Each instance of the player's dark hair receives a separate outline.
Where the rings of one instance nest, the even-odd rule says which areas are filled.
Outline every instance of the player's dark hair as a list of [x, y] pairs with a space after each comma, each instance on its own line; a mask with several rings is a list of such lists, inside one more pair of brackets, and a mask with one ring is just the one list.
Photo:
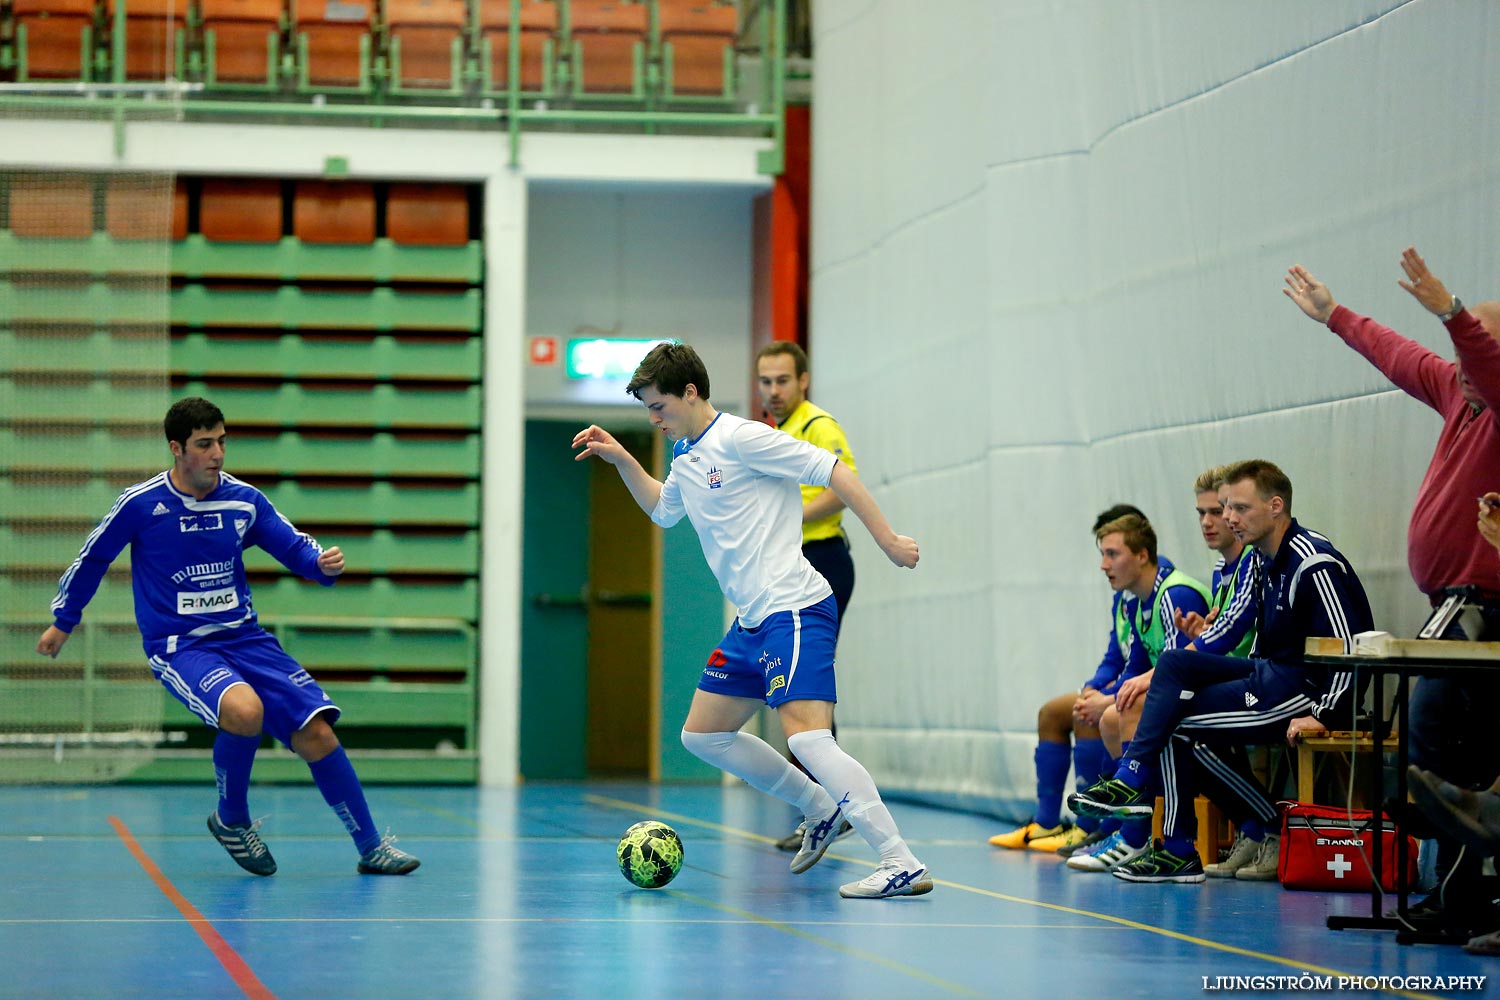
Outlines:
[[1153, 527], [1147, 519], [1138, 513], [1127, 513], [1096, 528], [1096, 540], [1102, 542], [1107, 535], [1120, 533], [1127, 548], [1134, 553], [1145, 552], [1152, 563], [1157, 562], [1157, 537]]
[[640, 362], [626, 388], [626, 392], [639, 400], [641, 391], [651, 385], [661, 394], [682, 397], [688, 385], [695, 385], [699, 398], [706, 400], [710, 398], [709, 377], [705, 365], [695, 350], [686, 344], [667, 342], [653, 347]]
[[1253, 459], [1234, 463], [1225, 469], [1223, 480], [1227, 486], [1248, 479], [1254, 480], [1257, 493], [1262, 500], [1269, 500], [1276, 495], [1282, 498], [1285, 512], [1290, 515], [1292, 507], [1292, 485], [1289, 478], [1278, 466], [1267, 460]]
[[1098, 514], [1092, 527], [1091, 531], [1097, 539], [1099, 530], [1105, 525], [1127, 515], [1134, 515], [1142, 519], [1147, 520], [1143, 512], [1132, 504], [1118, 503], [1106, 509]]
[[794, 362], [794, 374], [799, 378], [808, 372], [808, 361], [806, 353], [801, 346], [792, 341], [773, 341], [760, 349], [756, 356], [757, 363], [762, 358], [781, 355], [790, 356]]
[[170, 442], [177, 442], [185, 446], [193, 431], [201, 429], [211, 429], [225, 422], [223, 413], [216, 405], [200, 397], [188, 397], [178, 401], [169, 408], [163, 422], [166, 439]]

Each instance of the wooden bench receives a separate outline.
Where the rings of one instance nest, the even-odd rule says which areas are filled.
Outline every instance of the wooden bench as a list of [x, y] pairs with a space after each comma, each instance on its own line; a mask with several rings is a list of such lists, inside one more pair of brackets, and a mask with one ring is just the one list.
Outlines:
[[[1316, 753], [1332, 753], [1340, 755], [1338, 759], [1347, 769], [1350, 752], [1369, 755], [1375, 749], [1373, 737], [1369, 731], [1335, 731], [1324, 734], [1299, 733], [1296, 742], [1297, 768], [1297, 797], [1300, 802], [1315, 803]], [[1397, 739], [1394, 734], [1383, 740], [1382, 751], [1395, 752], [1397, 748]], [[1356, 789], [1356, 804], [1361, 796]], [[1370, 808], [1370, 803], [1363, 803], [1363, 807]], [[1372, 766], [1380, 766], [1377, 760]]]

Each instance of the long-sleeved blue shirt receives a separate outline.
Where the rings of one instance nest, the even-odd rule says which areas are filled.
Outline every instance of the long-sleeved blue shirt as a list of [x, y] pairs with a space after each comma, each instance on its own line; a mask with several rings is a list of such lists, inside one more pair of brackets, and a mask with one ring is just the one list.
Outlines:
[[1212, 577], [1213, 605], [1220, 609], [1216, 618], [1192, 643], [1194, 648], [1203, 652], [1220, 655], [1246, 655], [1250, 647], [1240, 648], [1248, 635], [1252, 642], [1258, 611], [1259, 555], [1253, 547], [1245, 546], [1233, 567], [1227, 567], [1221, 555], [1214, 568]]
[[1278, 664], [1299, 666], [1306, 670], [1310, 693], [1318, 698], [1312, 714], [1329, 728], [1347, 728], [1352, 722], [1352, 673], [1304, 664], [1306, 638], [1312, 637], [1337, 637], [1343, 640], [1346, 653], [1352, 650], [1353, 635], [1372, 629], [1373, 619], [1367, 596], [1357, 575], [1347, 559], [1324, 536], [1304, 528], [1293, 518], [1276, 554], [1270, 560], [1262, 557], [1256, 646], [1252, 655]]
[[262, 548], [296, 574], [329, 586], [336, 578], [323, 575], [316, 562], [323, 549], [311, 537], [297, 530], [259, 490], [221, 471], [218, 486], [201, 501], [174, 488], [168, 472], [126, 489], [86, 540], [76, 560], [62, 576], [52, 607], [56, 627], [71, 633], [111, 564], [126, 545], [130, 545], [135, 615], [147, 656], [169, 655], [186, 646], [228, 631], [242, 632], [259, 628], [243, 563], [243, 548], [254, 545]]

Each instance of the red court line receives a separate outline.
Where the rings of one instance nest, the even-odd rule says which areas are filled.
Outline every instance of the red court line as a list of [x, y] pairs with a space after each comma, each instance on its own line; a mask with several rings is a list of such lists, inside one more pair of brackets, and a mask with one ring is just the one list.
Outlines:
[[235, 982], [250, 1000], [278, 1000], [275, 996], [255, 975], [248, 965], [220, 935], [196, 907], [181, 894], [139, 844], [121, 820], [111, 814], [108, 820], [124, 844], [160, 890], [179, 910]]

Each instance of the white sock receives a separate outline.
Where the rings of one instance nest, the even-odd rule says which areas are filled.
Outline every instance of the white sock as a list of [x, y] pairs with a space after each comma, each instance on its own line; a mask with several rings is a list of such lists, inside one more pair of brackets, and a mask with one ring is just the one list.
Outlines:
[[825, 790], [788, 762], [786, 758], [756, 736], [742, 732], [696, 733], [683, 730], [681, 736], [684, 747], [701, 759], [745, 781], [753, 787], [793, 805], [810, 818], [821, 818], [832, 811], [834, 803]]
[[873, 780], [863, 766], [840, 747], [828, 728], [791, 735], [788, 740], [789, 748], [842, 808], [843, 816], [877, 853], [883, 863], [913, 869], [919, 864], [901, 836], [893, 818], [883, 803]]

